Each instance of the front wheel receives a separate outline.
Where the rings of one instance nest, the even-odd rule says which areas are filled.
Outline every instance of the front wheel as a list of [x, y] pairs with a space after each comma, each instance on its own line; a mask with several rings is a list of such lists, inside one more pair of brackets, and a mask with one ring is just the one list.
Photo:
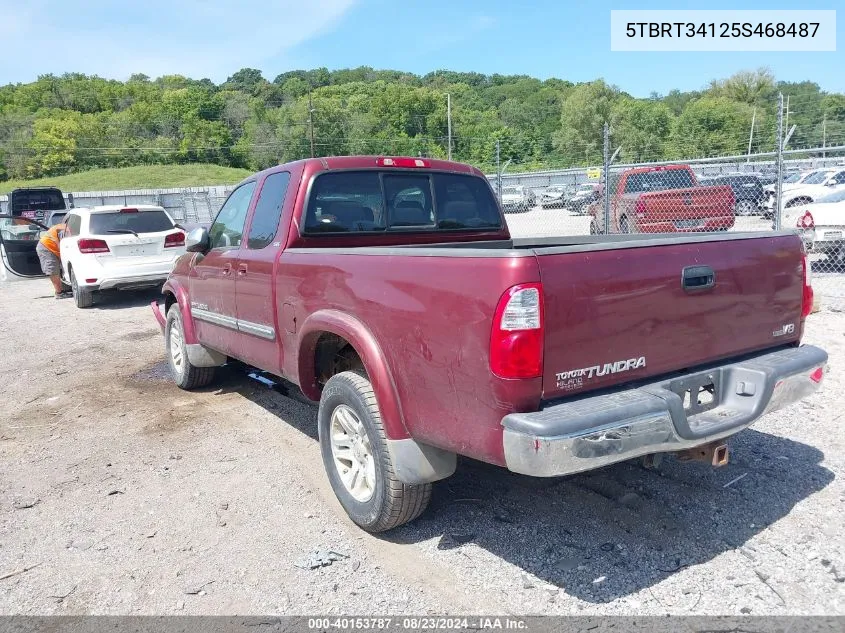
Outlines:
[[387, 447], [387, 440], [375, 395], [370, 381], [359, 373], [347, 371], [331, 376], [323, 389], [318, 412], [318, 432], [322, 458], [333, 491], [348, 515], [354, 522], [368, 532], [382, 532], [397, 527], [418, 517], [427, 507], [431, 494], [431, 484], [411, 485], [402, 483], [396, 476]]
[[180, 389], [190, 390], [208, 385], [214, 378], [215, 367], [197, 367], [190, 362], [187, 351], [181, 315], [178, 304], [173, 304], [167, 312], [165, 328], [165, 345], [168, 364], [174, 381]]

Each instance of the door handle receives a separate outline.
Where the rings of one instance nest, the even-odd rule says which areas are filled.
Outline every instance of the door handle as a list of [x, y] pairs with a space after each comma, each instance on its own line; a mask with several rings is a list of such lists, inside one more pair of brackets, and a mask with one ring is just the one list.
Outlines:
[[681, 284], [684, 291], [688, 293], [694, 293], [710, 289], [715, 286], [715, 272], [710, 266], [690, 266], [684, 268], [682, 272]]
[[247, 264], [243, 263], [239, 265], [238, 270], [238, 275], [240, 276], [245, 276], [248, 270]]
[[232, 266], [228, 263], [223, 266], [222, 273], [223, 276], [228, 276], [231, 272]]

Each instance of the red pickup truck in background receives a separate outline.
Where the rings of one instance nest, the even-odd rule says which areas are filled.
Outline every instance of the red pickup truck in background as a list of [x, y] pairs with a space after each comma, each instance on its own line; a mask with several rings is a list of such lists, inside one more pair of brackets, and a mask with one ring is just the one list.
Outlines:
[[801, 238], [788, 232], [512, 239], [488, 180], [474, 167], [440, 160], [364, 156], [309, 159], [271, 168], [245, 180], [229, 196], [209, 229], [195, 228], [186, 239], [187, 249], [163, 287], [164, 303], [151, 305], [164, 333], [166, 355], [175, 383], [188, 390], [212, 382], [215, 368], [233, 358], [296, 383], [307, 397], [319, 402], [318, 432], [323, 462], [335, 494], [350, 517], [367, 531], [384, 531], [416, 518], [427, 507], [433, 482], [453, 474], [459, 454], [539, 477], [567, 475], [642, 456], [679, 452], [719, 464], [728, 460], [724, 439], [751, 425], [760, 416], [812, 394], [822, 380], [828, 355], [819, 348], [799, 344], [813, 300]]
[[[608, 187], [610, 191], [610, 233], [655, 233], [717, 231], [726, 231], [734, 225], [734, 194], [730, 185], [714, 186], [700, 186], [694, 173], [687, 164], [637, 168], [610, 174], [608, 178]], [[603, 194], [591, 206], [591, 234], [605, 233], [604, 199]]]

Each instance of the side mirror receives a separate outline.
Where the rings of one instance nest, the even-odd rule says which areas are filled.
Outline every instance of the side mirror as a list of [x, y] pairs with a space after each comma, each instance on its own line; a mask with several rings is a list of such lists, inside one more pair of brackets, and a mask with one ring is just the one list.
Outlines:
[[74, 198], [72, 193], [68, 193], [67, 195], [69, 208], [75, 208], [74, 202]]
[[193, 229], [187, 234], [185, 242], [187, 252], [206, 253], [210, 248], [210, 238], [207, 229], [203, 227], [198, 227]]
[[831, 180], [832, 181], [827, 181], [824, 186], [833, 187], [837, 186], [838, 183], [835, 181]]

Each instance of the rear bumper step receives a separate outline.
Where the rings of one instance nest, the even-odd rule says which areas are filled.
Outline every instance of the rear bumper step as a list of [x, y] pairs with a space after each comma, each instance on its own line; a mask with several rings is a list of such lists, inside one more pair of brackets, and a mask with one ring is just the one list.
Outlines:
[[737, 362], [714, 366], [663, 381], [596, 396], [587, 396], [551, 405], [537, 412], [509, 414], [502, 419], [505, 460], [508, 469], [514, 472], [541, 477], [561, 476], [599, 468], [613, 463], [655, 453], [684, 451], [725, 438], [746, 428], [763, 415], [805, 398], [819, 389], [828, 358], [827, 353], [817, 347], [806, 345], [756, 355]]

